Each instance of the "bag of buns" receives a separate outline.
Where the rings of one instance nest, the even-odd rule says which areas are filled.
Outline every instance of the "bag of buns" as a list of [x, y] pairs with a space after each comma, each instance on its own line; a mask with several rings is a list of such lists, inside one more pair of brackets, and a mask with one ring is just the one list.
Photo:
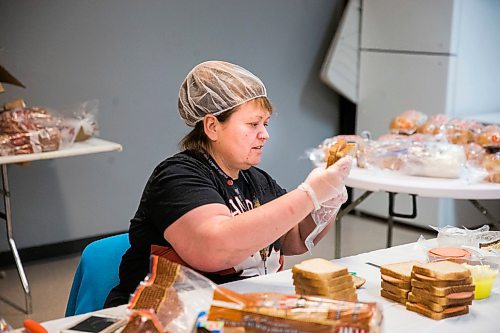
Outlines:
[[419, 127], [423, 125], [427, 121], [427, 116], [423, 113], [416, 110], [408, 110], [392, 119], [390, 125], [390, 129], [392, 133], [397, 134], [402, 134], [409, 135], [415, 133]]

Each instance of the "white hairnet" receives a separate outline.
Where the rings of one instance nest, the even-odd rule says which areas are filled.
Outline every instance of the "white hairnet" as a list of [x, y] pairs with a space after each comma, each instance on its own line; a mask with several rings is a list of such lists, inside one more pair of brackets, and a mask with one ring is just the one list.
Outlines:
[[206, 114], [218, 115], [255, 98], [267, 96], [265, 87], [260, 79], [247, 70], [237, 65], [221, 61], [207, 61], [198, 65], [191, 70], [180, 87], [178, 103], [179, 114], [188, 126], [194, 127], [197, 122], [203, 119]]

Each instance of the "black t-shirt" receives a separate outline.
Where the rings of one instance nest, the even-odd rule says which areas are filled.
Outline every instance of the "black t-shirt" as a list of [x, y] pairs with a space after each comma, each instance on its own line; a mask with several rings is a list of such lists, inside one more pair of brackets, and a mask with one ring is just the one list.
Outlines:
[[[127, 302], [130, 295], [149, 272], [151, 245], [170, 246], [163, 236], [165, 229], [186, 213], [195, 208], [206, 204], [217, 203], [226, 205], [233, 215], [252, 209], [256, 198], [260, 204], [264, 204], [286, 193], [268, 174], [259, 168], [253, 167], [240, 172], [240, 176], [234, 182], [233, 187], [228, 186], [228, 180], [219, 171], [216, 165], [212, 166], [210, 160], [202, 154], [191, 151], [184, 151], [166, 159], [157, 166], [150, 177], [143, 192], [137, 212], [131, 222], [129, 230], [130, 248], [123, 256], [119, 271], [120, 277], [120, 284], [114, 288], [107, 300], [106, 305], [111, 306]], [[235, 267], [236, 274], [228, 275], [204, 274], [216, 283], [223, 283], [255, 275], [263, 274], [256, 261], [261, 262], [260, 256], [252, 256], [240, 267]], [[275, 258], [280, 256], [281, 246], [278, 239], [270, 248], [273, 259], [269, 268], [268, 272], [275, 272], [280, 267]], [[234, 191], [234, 187], [240, 190], [241, 195], [237, 196]], [[121, 298], [119, 303], [109, 298]]]

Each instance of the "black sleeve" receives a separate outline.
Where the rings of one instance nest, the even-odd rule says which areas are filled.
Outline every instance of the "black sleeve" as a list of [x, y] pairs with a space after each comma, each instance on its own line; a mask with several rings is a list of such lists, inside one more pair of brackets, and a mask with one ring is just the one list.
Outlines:
[[216, 180], [206, 167], [200, 161], [193, 159], [181, 159], [183, 160], [166, 161], [157, 167], [150, 180], [150, 187], [149, 210], [151, 219], [154, 225], [160, 230], [164, 230], [184, 214], [197, 207], [207, 204], [216, 203], [225, 204]]

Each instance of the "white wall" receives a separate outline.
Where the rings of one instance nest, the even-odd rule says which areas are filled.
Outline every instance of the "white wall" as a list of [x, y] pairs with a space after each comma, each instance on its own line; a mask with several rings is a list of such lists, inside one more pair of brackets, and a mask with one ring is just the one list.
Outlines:
[[[10, 183], [12, 192], [14, 235], [19, 248], [48, 244], [128, 229], [129, 220], [134, 214], [146, 180], [157, 163], [177, 151], [177, 142], [189, 130], [179, 118], [176, 110], [178, 89], [187, 72], [197, 63], [210, 59], [221, 59], [240, 64], [258, 75], [266, 84], [276, 112], [269, 128], [271, 137], [261, 166], [272, 174], [282, 186], [292, 189], [304, 179], [311, 167], [309, 161], [301, 158], [305, 149], [315, 146], [326, 137], [336, 134], [338, 121], [337, 95], [319, 80], [319, 70], [335, 30], [343, 2], [327, 0], [317, 1], [298, 0], [250, 1], [217, 0], [137, 1], [133, 0], [69, 1], [58, 0], [42, 1], [17, 0], [0, 2], [0, 62], [29, 88], [23, 89], [6, 85], [7, 93], [0, 95], [0, 104], [12, 98], [24, 98], [29, 105], [40, 105], [58, 108], [92, 99], [98, 99], [100, 103], [99, 123], [102, 138], [122, 143], [124, 152], [100, 154], [33, 163], [28, 167], [9, 166]], [[8, 249], [4, 229], [0, 227], [0, 252]]]

